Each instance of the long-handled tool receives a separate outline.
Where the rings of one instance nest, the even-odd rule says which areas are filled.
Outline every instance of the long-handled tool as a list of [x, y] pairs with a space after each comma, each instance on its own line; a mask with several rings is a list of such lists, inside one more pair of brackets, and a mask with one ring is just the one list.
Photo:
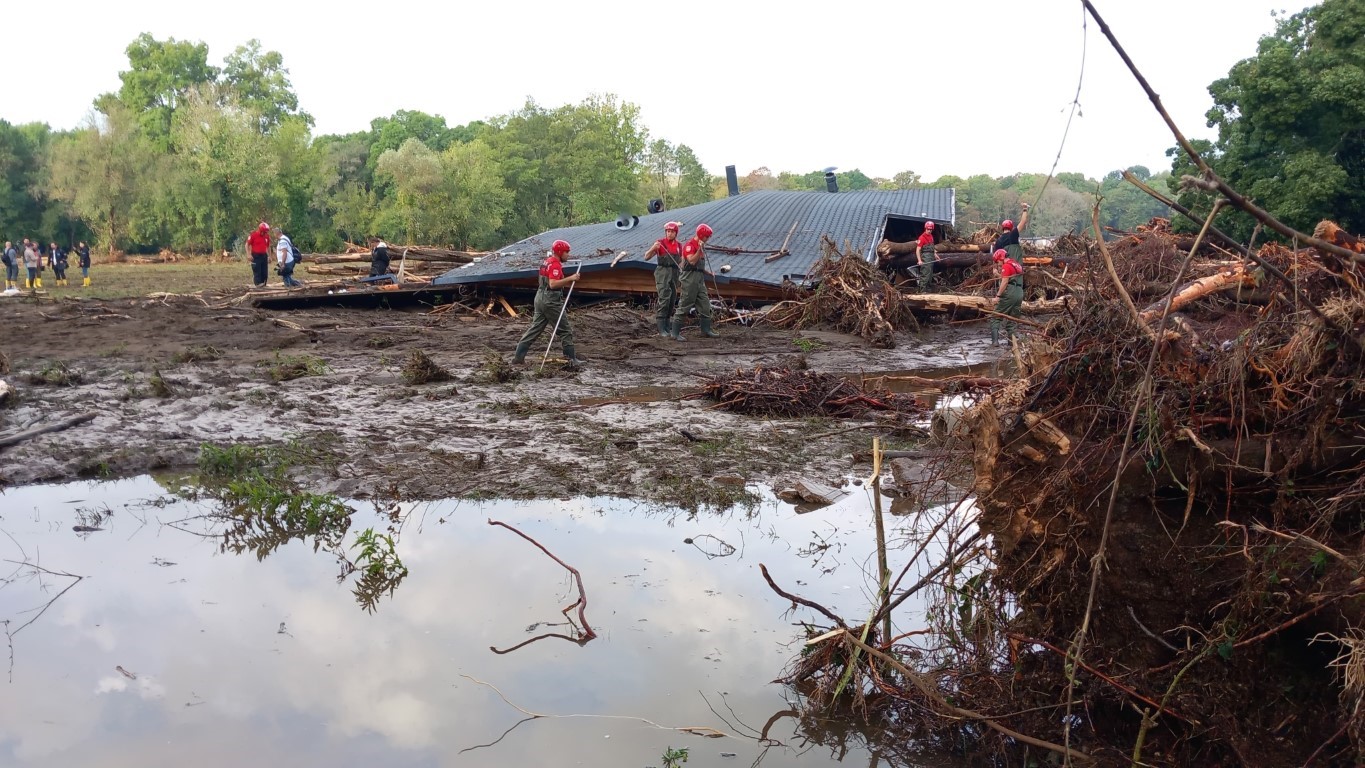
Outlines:
[[[558, 317], [555, 324], [548, 344], [537, 372], [542, 371], [547, 360], [549, 352], [552, 347], [557, 334], [557, 330], [560, 325], [577, 281], [576, 280], [570, 284], [569, 292], [567, 292]], [[580, 259], [574, 275], [581, 273], [582, 263]]]

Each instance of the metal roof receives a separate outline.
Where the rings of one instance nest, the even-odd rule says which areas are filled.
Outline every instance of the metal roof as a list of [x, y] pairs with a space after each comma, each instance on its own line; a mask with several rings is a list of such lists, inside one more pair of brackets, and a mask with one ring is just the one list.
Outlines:
[[[846, 240], [858, 252], [869, 253], [880, 239], [886, 215], [954, 224], [955, 190], [948, 188], [907, 190], [869, 190], [837, 193], [800, 191], [755, 191], [680, 209], [639, 216], [639, 224], [625, 231], [612, 222], [554, 229], [507, 246], [471, 264], [457, 268], [435, 279], [434, 284], [475, 283], [521, 276], [536, 270], [553, 240], [564, 239], [572, 245], [571, 259], [582, 259], [585, 272], [604, 268], [621, 250], [628, 253], [618, 266], [652, 269], [653, 265], [640, 257], [662, 233], [662, 226], [673, 219], [683, 223], [680, 239], [687, 239], [698, 224], [705, 222], [715, 230], [708, 249], [712, 269], [730, 263], [729, 279], [780, 285], [785, 277], [803, 278], [820, 256], [820, 237], [827, 234], [842, 247]], [[790, 254], [766, 263], [764, 253], [726, 254], [725, 248], [775, 253], [785, 245]]]

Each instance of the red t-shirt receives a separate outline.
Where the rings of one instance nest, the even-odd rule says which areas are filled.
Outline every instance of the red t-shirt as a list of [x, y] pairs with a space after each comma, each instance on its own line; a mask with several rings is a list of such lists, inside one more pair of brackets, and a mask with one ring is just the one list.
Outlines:
[[561, 261], [556, 256], [551, 255], [545, 259], [540, 268], [539, 274], [550, 280], [559, 280], [564, 278], [564, 274]]
[[655, 241], [658, 248], [660, 257], [665, 254], [675, 257], [680, 256], [682, 244], [675, 239], [671, 240], [666, 238]]
[[1022, 275], [1023, 271], [1022, 267], [1019, 263], [1012, 259], [1007, 258], [1002, 262], [1001, 272], [1003, 277], [1008, 278], [1017, 275]]
[[258, 228], [250, 233], [247, 240], [249, 249], [252, 255], [267, 255], [269, 248], [269, 236]]
[[917, 240], [917, 247], [923, 248], [924, 247], [930, 247], [934, 245], [933, 233], [925, 230]]
[[682, 249], [682, 253], [684, 257], [690, 256], [700, 252], [704, 255], [704, 245], [698, 238], [694, 237], [689, 239]]

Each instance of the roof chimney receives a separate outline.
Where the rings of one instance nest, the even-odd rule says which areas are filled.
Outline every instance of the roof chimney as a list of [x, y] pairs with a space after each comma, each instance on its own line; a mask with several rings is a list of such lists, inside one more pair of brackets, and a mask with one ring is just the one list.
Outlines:
[[735, 165], [729, 165], [725, 167], [728, 195], [732, 197], [740, 194]]
[[836, 175], [833, 171], [827, 170], [824, 175], [827, 191], [831, 193], [835, 193], [839, 192]]

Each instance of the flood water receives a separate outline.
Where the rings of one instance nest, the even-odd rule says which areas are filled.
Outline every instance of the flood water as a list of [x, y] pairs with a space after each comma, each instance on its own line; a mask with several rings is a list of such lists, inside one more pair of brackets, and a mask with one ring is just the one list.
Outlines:
[[[755, 509], [697, 516], [616, 499], [426, 503], [408, 508], [396, 548], [410, 575], [369, 614], [354, 598], [355, 575], [338, 584], [336, 558], [298, 540], [263, 558], [220, 552], [220, 539], [195, 535], [213, 528], [191, 519], [205, 508], [174, 499], [150, 476], [120, 481], [24, 487], [0, 493], [0, 618], [11, 636], [12, 662], [0, 701], [0, 765], [11, 766], [564, 766], [658, 766], [667, 747], [689, 747], [689, 765], [823, 766], [879, 764], [857, 743], [827, 745], [828, 734], [794, 732], [793, 718], [779, 718], [769, 735], [788, 746], [766, 750], [747, 738], [705, 738], [648, 726], [706, 726], [736, 734], [735, 719], [755, 729], [791, 707], [789, 691], [771, 682], [798, 652], [799, 614], [783, 617], [790, 604], [767, 589], [757, 567], [764, 562], [779, 584], [849, 617], [866, 615], [875, 557], [867, 492], [860, 488], [836, 506], [804, 513], [769, 498]], [[486, 524], [489, 517], [512, 524], [581, 572], [589, 601], [586, 617], [599, 637], [583, 646], [551, 637], [502, 655], [492, 653], [547, 632], [566, 632], [560, 612], [577, 594], [564, 569], [513, 532]], [[526, 716], [463, 674], [488, 682], [521, 708], [558, 717], [527, 721], [502, 735]], [[359, 503], [349, 537], [380, 520], [369, 504]], [[74, 532], [94, 511], [109, 512], [94, 532]], [[892, 540], [905, 537], [905, 518], [888, 518]]]

